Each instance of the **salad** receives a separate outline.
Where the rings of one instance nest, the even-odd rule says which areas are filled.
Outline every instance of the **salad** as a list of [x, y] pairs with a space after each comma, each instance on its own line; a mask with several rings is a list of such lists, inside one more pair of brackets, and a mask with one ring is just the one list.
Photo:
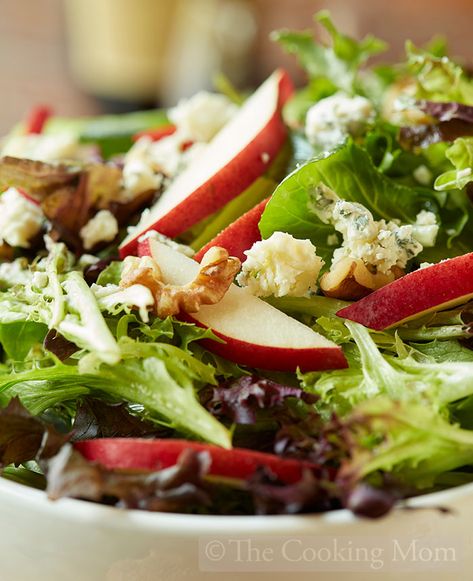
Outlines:
[[50, 498], [73, 497], [124, 508], [204, 514], [272, 514], [328, 511], [344, 507], [363, 517], [380, 517], [407, 497], [473, 481], [473, 79], [467, 69], [448, 57], [445, 41], [436, 39], [421, 48], [407, 41], [405, 61], [393, 65], [369, 64], [387, 45], [372, 35], [358, 41], [339, 32], [325, 10], [315, 16], [330, 40], [321, 44], [310, 32], [276, 31], [272, 38], [297, 58], [307, 77], [306, 86], [295, 91], [287, 72], [278, 69], [253, 95], [240, 94], [221, 76], [215, 93], [201, 92], [169, 109], [83, 119], [58, 118], [46, 107], [37, 107], [2, 140], [0, 152], [0, 345], [0, 461], [3, 477], [45, 490]]

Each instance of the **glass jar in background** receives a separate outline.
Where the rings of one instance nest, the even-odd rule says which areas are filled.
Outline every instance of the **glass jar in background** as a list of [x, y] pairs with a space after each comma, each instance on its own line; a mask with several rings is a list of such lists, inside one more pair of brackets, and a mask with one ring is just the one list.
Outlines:
[[157, 103], [168, 105], [203, 88], [211, 87], [213, 74], [222, 72], [239, 85], [244, 85], [246, 80], [251, 77], [251, 53], [257, 29], [251, 0], [65, 0], [66, 29], [70, 70], [77, 84], [87, 93], [107, 102], [114, 110], [148, 107]]
[[141, 105], [153, 104], [156, 100], [157, 91], [165, 64], [166, 50], [176, 8], [176, 3], [168, 0], [65, 0], [65, 7], [68, 54], [71, 72], [78, 85], [89, 94], [106, 100]]
[[258, 27], [252, 0], [179, 0], [178, 6], [166, 61], [166, 82], [161, 88], [161, 94], [165, 104], [174, 104], [181, 96], [188, 96], [203, 88], [212, 88], [212, 77], [217, 73], [223, 73], [238, 87], [246, 87], [248, 82], [252, 77], [253, 54]]

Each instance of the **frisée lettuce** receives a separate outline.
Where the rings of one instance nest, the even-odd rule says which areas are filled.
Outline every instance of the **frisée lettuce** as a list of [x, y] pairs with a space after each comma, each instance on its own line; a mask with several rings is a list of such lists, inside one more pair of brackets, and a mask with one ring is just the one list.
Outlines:
[[[206, 119], [210, 100], [235, 110], [226, 97], [207, 94], [189, 102], [180, 113], [157, 111], [81, 120], [50, 118], [20, 125], [11, 133], [35, 142], [88, 143], [72, 166], [60, 157], [43, 162], [0, 156], [0, 191], [15, 187], [15, 198], [39, 218], [26, 244], [12, 223], [0, 249], [0, 467], [4, 476], [45, 489], [51, 498], [74, 497], [130, 508], [221, 514], [253, 514], [319, 512], [345, 507], [362, 516], [380, 517], [404, 497], [473, 480], [473, 305], [467, 277], [456, 302], [444, 302], [376, 332], [337, 314], [369, 293], [375, 309], [377, 295], [403, 286], [402, 278], [413, 271], [473, 251], [473, 82], [470, 73], [448, 57], [445, 41], [435, 40], [421, 49], [408, 41], [404, 63], [370, 66], [370, 58], [384, 52], [386, 44], [370, 34], [359, 41], [339, 32], [326, 10], [314, 16], [329, 40], [325, 44], [310, 32], [276, 31], [272, 38], [297, 59], [307, 75], [307, 83], [290, 97], [281, 113], [289, 137], [269, 166], [270, 153], [260, 153], [254, 168], [246, 167], [246, 154], [237, 157], [241, 175], [263, 168], [253, 183], [223, 207], [172, 240], [157, 232], [148, 233], [190, 257], [227, 230], [202, 263], [197, 278], [186, 285], [170, 284], [158, 253], [142, 260], [121, 261], [116, 246], [170, 185], [169, 164], [199, 163], [199, 156], [187, 156], [195, 140], [207, 142], [224, 122]], [[335, 343], [327, 350], [341, 355], [335, 364], [320, 350], [316, 354], [317, 363], [298, 360], [279, 371], [244, 366], [216, 331], [195, 324], [198, 308], [211, 309], [234, 283], [246, 298], [250, 292]], [[136, 190], [130, 197], [123, 171], [129, 152], [140, 152], [140, 143], [161, 153], [153, 162], [151, 183], [135, 163]], [[87, 255], [79, 232], [102, 212], [108, 212], [119, 230], [113, 241], [99, 236]], [[182, 451], [170, 468], [151, 465], [142, 454], [148, 446]], [[245, 99], [221, 76], [218, 84], [239, 106]], [[101, 455], [102, 437], [120, 462], [110, 467]], [[247, 213], [269, 197], [258, 226]], [[458, 274], [433, 268], [417, 279]], [[227, 236], [237, 221], [235, 251]], [[327, 366], [348, 363], [347, 368], [327, 370]], [[174, 138], [183, 122], [189, 131]], [[169, 310], [158, 310], [159, 302], [169, 302]], [[285, 335], [284, 329], [268, 328], [270, 333]], [[408, 284], [403, 301], [413, 300]], [[470, 256], [461, 259], [467, 274]], [[12, 196], [2, 194], [4, 209]], [[132, 470], [119, 463], [126, 457]]]

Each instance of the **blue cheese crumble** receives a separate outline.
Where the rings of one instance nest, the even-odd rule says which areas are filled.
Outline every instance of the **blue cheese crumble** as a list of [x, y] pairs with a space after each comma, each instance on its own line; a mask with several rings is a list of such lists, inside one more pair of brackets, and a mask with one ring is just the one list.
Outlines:
[[436, 215], [432, 212], [423, 210], [416, 216], [416, 221], [413, 225], [413, 236], [421, 243], [423, 247], [431, 247], [435, 246], [436, 237], [437, 237], [439, 229], [439, 225], [437, 222]]
[[281, 232], [275, 232], [268, 239], [257, 242], [245, 253], [247, 257], [240, 273], [237, 277], [237, 282], [242, 286], [247, 287], [252, 294], [263, 297], [272, 296], [278, 297], [289, 296], [302, 297], [316, 291], [318, 277], [324, 262], [317, 254], [314, 245], [308, 240], [296, 239], [289, 234]]
[[114, 215], [108, 210], [100, 210], [95, 216], [88, 221], [86, 225], [81, 228], [80, 232], [80, 236], [83, 242], [84, 249], [89, 250], [93, 248], [100, 242], [111, 242], [117, 235], [119, 230], [117, 221]]
[[305, 133], [310, 143], [325, 150], [331, 149], [346, 139], [347, 135], [357, 136], [363, 133], [368, 125], [374, 121], [375, 111], [371, 102], [366, 98], [359, 96], [352, 97], [340, 92], [317, 102], [309, 109], [306, 116]]
[[334, 251], [332, 265], [344, 258], [348, 257], [361, 260], [375, 271], [384, 274], [388, 274], [394, 266], [404, 269], [408, 261], [416, 256], [422, 251], [424, 246], [434, 246], [439, 227], [437, 223], [435, 214], [424, 210], [419, 213], [414, 224], [402, 225], [397, 221], [375, 220], [370, 211], [361, 204], [340, 199], [337, 194], [321, 183], [316, 189], [311, 202], [310, 209], [315, 212], [324, 223], [332, 224], [337, 232], [342, 233], [343, 241], [341, 246]]
[[40, 231], [44, 220], [41, 208], [36, 204], [28, 199], [16, 189], [12, 187], [4, 192], [0, 197], [0, 243], [6, 243], [13, 247], [30, 248], [30, 240], [36, 236]]
[[186, 139], [198, 142], [208, 142], [227, 124], [237, 111], [238, 107], [222, 94], [212, 93], [205, 91], [201, 91], [188, 99], [183, 99], [174, 107], [169, 110], [168, 115], [171, 122], [175, 124], [179, 133], [183, 135]]

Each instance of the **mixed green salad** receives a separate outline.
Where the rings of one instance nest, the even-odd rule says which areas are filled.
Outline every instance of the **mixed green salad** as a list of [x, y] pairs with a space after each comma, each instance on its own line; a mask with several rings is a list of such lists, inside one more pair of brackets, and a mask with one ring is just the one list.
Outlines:
[[[231, 198], [177, 235], [149, 226], [131, 253], [119, 244], [150, 218], [168, 191], [202, 169], [206, 153], [253, 98], [238, 93], [225, 78], [218, 79], [219, 93], [201, 92], [170, 109], [85, 119], [62, 119], [40, 106], [2, 140], [0, 152], [0, 345], [0, 462], [3, 477], [48, 491], [49, 498], [72, 497], [128, 508], [209, 514], [263, 514], [321, 512], [345, 507], [362, 516], [380, 517], [408, 497], [473, 481], [473, 195], [473, 79], [468, 68], [448, 57], [446, 43], [438, 37], [422, 48], [407, 41], [405, 61], [392, 65], [379, 64], [386, 43], [370, 35], [358, 41], [339, 32], [325, 11], [315, 17], [327, 40], [320, 43], [311, 32], [277, 31], [272, 38], [296, 57], [306, 73], [307, 85], [282, 99], [277, 113], [284, 121], [277, 135], [288, 135], [274, 153], [259, 152], [261, 171], [250, 154], [238, 157], [238, 177], [260, 173]], [[257, 349], [232, 342], [198, 315], [230, 304], [238, 294], [289, 315], [282, 319], [323, 346], [309, 351], [288, 346], [283, 357], [268, 351], [254, 367]], [[195, 278], [179, 282], [156, 253], [145, 251], [153, 244], [199, 267]], [[284, 324], [271, 330], [274, 336], [285, 336]], [[231, 188], [227, 176], [218, 187]], [[235, 316], [245, 318], [241, 305]]]

